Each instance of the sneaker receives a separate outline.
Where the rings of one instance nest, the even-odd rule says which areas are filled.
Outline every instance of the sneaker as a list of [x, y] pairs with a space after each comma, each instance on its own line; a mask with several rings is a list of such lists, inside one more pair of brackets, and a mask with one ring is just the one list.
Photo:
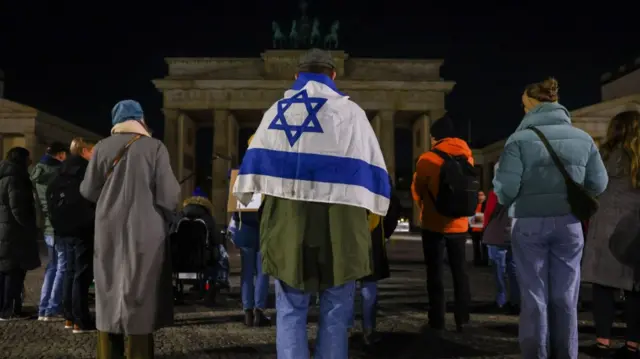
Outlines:
[[46, 319], [46, 317], [44, 316], [38, 316], [37, 320], [40, 321], [45, 321]]
[[83, 329], [78, 326], [79, 325], [74, 325], [73, 328], [73, 334], [80, 334], [89, 333], [94, 331], [96, 330], [91, 328], [87, 329]]
[[74, 327], [74, 325], [72, 321], [68, 320], [66, 320], [64, 324], [64, 328], [67, 329], [73, 329]]
[[637, 349], [635, 350], [634, 350], [626, 345], [621, 347], [616, 350], [615, 351], [612, 356], [613, 359], [636, 359], [640, 357], [640, 354]]
[[47, 321], [52, 322], [65, 320], [64, 319], [61, 315], [52, 315], [50, 316], [45, 316], [43, 317], [43, 321]]
[[614, 354], [614, 350], [609, 346], [600, 343], [596, 343], [586, 348], [585, 347], [584, 353], [596, 358], [607, 358], [611, 357], [612, 354]]

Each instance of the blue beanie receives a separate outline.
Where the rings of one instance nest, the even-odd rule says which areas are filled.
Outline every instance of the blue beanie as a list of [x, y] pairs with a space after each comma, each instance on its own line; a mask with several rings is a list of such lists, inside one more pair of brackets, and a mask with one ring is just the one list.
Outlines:
[[204, 193], [200, 187], [196, 187], [192, 195], [195, 197], [207, 197], [206, 193]]
[[113, 107], [112, 112], [112, 125], [124, 122], [128, 120], [133, 120], [140, 121], [144, 117], [143, 110], [141, 106], [137, 101], [131, 100], [124, 100], [119, 102]]

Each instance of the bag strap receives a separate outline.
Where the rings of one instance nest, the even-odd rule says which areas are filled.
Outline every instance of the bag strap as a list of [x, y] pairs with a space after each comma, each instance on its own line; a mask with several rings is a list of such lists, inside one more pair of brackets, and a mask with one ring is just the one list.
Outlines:
[[545, 147], [550, 155], [554, 163], [557, 168], [561, 173], [565, 180], [566, 181], [570, 181], [576, 183], [569, 174], [566, 169], [562, 161], [552, 147], [545, 135], [538, 129], [535, 127], [531, 126], [527, 128], [532, 130], [540, 139], [543, 143]]
[[117, 154], [108, 170], [107, 171], [105, 175], [105, 182], [112, 174], [113, 173], [115, 168], [127, 152], [131, 145], [142, 137], [143, 136], [138, 134], [132, 137], [120, 150]]

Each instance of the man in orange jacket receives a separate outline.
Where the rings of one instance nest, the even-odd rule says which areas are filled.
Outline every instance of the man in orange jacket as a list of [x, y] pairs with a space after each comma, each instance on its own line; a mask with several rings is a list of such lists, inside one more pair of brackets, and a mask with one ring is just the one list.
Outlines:
[[[444, 216], [436, 209], [437, 205], [441, 170], [446, 158], [466, 159], [471, 169], [474, 163], [471, 150], [465, 141], [456, 137], [455, 129], [450, 115], [446, 115], [435, 121], [431, 127], [432, 150], [421, 155], [417, 163], [412, 185], [412, 196], [421, 210], [422, 241], [427, 274], [427, 285], [430, 308], [428, 314], [430, 328], [437, 330], [444, 330], [445, 318], [445, 300], [443, 279], [444, 269], [444, 251], [446, 247], [454, 285], [455, 307], [454, 314], [458, 332], [462, 330], [464, 325], [468, 323], [469, 317], [470, 294], [468, 277], [466, 271], [466, 258], [465, 254], [466, 240], [469, 225], [468, 216], [454, 218]], [[477, 189], [473, 194], [475, 201], [467, 204], [473, 216], [477, 203]]]

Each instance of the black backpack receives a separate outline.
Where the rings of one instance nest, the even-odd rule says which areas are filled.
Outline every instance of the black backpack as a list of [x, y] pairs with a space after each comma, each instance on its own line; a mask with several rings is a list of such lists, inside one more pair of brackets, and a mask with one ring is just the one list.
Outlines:
[[89, 202], [81, 195], [79, 190], [81, 179], [76, 176], [66, 175], [57, 175], [50, 183], [46, 192], [48, 211], [49, 218], [56, 234], [62, 236], [70, 236], [81, 235], [80, 231], [93, 227], [94, 215], [94, 210]]
[[480, 190], [480, 183], [476, 176], [474, 167], [470, 164], [465, 156], [452, 156], [444, 152], [437, 149], [432, 149], [432, 152], [441, 157], [444, 161], [440, 168], [439, 186], [437, 198], [435, 198], [431, 192], [428, 192], [435, 206], [437, 212], [443, 216], [452, 218], [469, 217], [475, 215], [478, 202], [478, 193]]

